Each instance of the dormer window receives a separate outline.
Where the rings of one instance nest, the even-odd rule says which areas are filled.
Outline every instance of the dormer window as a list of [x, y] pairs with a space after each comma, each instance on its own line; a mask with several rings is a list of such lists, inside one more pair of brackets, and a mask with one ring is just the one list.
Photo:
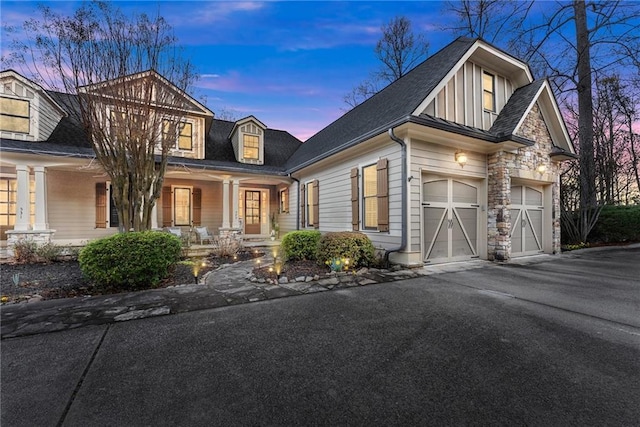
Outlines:
[[236, 122], [233, 127], [229, 135], [232, 142], [237, 161], [244, 163], [248, 163], [261, 165], [264, 164], [264, 142], [266, 126], [254, 117], [250, 116]]
[[259, 137], [256, 135], [243, 134], [243, 158], [246, 160], [259, 160]]
[[29, 101], [23, 100], [0, 97], [0, 130], [9, 132], [24, 133], [28, 134], [30, 131]]
[[495, 93], [495, 76], [485, 71], [483, 74], [483, 106], [486, 111], [496, 112]]

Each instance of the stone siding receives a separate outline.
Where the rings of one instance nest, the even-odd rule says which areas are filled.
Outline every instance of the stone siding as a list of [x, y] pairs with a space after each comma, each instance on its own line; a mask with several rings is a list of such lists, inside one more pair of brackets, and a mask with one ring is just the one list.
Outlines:
[[[488, 155], [488, 260], [505, 261], [510, 259], [512, 250], [510, 241], [511, 225], [510, 211], [511, 207], [511, 183], [514, 178], [538, 183], [544, 186], [551, 186], [551, 207], [551, 227], [552, 233], [549, 252], [560, 253], [560, 209], [559, 164], [551, 160], [550, 155], [553, 145], [551, 137], [539, 108], [536, 103], [522, 124], [516, 135], [535, 141], [535, 145], [518, 149], [516, 153], [503, 151]], [[542, 165], [546, 168], [542, 172], [537, 169]], [[543, 238], [549, 239], [548, 232]], [[547, 249], [550, 245], [543, 244]]]

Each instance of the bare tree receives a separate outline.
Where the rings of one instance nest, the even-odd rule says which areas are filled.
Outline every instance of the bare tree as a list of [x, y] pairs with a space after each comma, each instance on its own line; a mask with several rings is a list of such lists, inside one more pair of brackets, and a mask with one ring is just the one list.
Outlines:
[[372, 73], [370, 77], [351, 90], [343, 99], [349, 106], [354, 107], [378, 92], [383, 86], [400, 78], [426, 57], [429, 45], [422, 34], [414, 34], [410, 20], [402, 16], [397, 16], [381, 27], [382, 35], [374, 50], [376, 56], [381, 62], [379, 69]]
[[[595, 76], [607, 73], [614, 69], [620, 72], [629, 71], [629, 66], [637, 63], [640, 56], [640, 7], [639, 3], [620, 1], [596, 1], [574, 0], [570, 2], [545, 3], [541, 18], [537, 19], [529, 13], [542, 3], [527, 2], [519, 11], [524, 15], [517, 18], [522, 25], [510, 29], [512, 33], [508, 40], [513, 40], [511, 50], [531, 65], [536, 74], [549, 76], [557, 96], [567, 105], [577, 102], [578, 140], [578, 150], [580, 158], [580, 205], [583, 216], [580, 221], [581, 240], [585, 241], [594, 219], [593, 210], [597, 209], [596, 173], [594, 141], [593, 98], [593, 80]], [[472, 15], [465, 18], [468, 25], [478, 25], [477, 34], [486, 31], [481, 25], [494, 19], [499, 23], [501, 10], [508, 7], [511, 2], [504, 0], [495, 0], [482, 10], [484, 18], [479, 20]], [[460, 7], [459, 13], [476, 13], [473, 8], [468, 12]]]
[[161, 16], [151, 18], [144, 14], [128, 18], [118, 9], [105, 2], [92, 2], [81, 5], [72, 16], [63, 16], [44, 6], [40, 7], [41, 19], [33, 19], [24, 23], [23, 27], [29, 41], [15, 40], [12, 62], [19, 65], [29, 76], [48, 89], [62, 91], [72, 96], [59, 96], [62, 102], [66, 101], [67, 110], [82, 127], [93, 147], [96, 157], [111, 180], [113, 191], [112, 197], [118, 213], [121, 231], [150, 229], [152, 209], [160, 195], [170, 149], [174, 148], [182, 128], [182, 108], [183, 98], [195, 78], [190, 61], [182, 58], [170, 26]]
[[474, 38], [479, 37], [492, 43], [496, 42], [506, 34], [512, 38], [516, 35], [511, 29], [520, 27], [532, 4], [528, 1], [510, 0], [461, 0], [459, 1], [447, 1], [444, 7], [455, 15], [458, 21], [452, 26], [444, 26], [445, 30], [453, 31], [454, 33]]

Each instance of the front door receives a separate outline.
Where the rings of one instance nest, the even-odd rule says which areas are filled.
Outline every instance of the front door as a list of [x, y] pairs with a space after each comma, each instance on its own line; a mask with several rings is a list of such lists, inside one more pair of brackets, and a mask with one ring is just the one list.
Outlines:
[[473, 258], [478, 256], [478, 212], [479, 206], [478, 181], [440, 177], [427, 177], [423, 183], [423, 205], [424, 262], [436, 262], [449, 261]]
[[511, 233], [512, 255], [521, 255], [529, 253], [543, 252], [543, 192], [541, 187], [537, 187], [524, 185], [514, 185], [511, 189], [511, 199], [512, 203], [511, 212]]
[[244, 204], [245, 208], [244, 212], [245, 234], [261, 234], [261, 191], [253, 191], [247, 190], [244, 192], [245, 196], [245, 202]]

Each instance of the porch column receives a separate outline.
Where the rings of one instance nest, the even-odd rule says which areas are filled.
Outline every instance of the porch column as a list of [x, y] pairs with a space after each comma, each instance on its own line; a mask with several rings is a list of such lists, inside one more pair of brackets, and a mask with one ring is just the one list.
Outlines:
[[16, 206], [16, 216], [14, 230], [19, 231], [30, 230], [30, 205], [29, 182], [29, 167], [25, 165], [16, 165], [17, 183]]
[[158, 226], [158, 220], [157, 209], [159, 198], [154, 204], [152, 208], [151, 215], [151, 228], [152, 230], [160, 228]]
[[232, 227], [237, 230], [240, 226], [239, 219], [239, 180], [233, 180], [233, 190], [232, 195], [233, 199], [232, 204], [232, 210], [233, 214], [232, 223]]
[[222, 207], [223, 211], [222, 220], [222, 229], [230, 229], [229, 212], [229, 180], [225, 179], [223, 182], [223, 194]]
[[41, 166], [34, 167], [35, 181], [35, 217], [34, 230], [49, 230], [49, 225], [47, 221], [48, 215], [46, 180], [46, 172], [45, 167]]

